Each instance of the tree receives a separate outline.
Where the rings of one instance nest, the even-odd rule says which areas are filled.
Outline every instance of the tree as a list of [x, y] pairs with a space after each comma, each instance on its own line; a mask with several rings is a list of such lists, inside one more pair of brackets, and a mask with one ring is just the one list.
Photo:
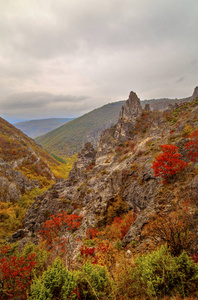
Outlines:
[[160, 154], [156, 157], [156, 161], [153, 162], [153, 164], [152, 168], [154, 169], [154, 173], [155, 177], [163, 176], [161, 177], [164, 179], [162, 183], [166, 183], [170, 181], [177, 173], [182, 171], [187, 165], [187, 163], [182, 160], [181, 159], [182, 155], [178, 152], [178, 147], [174, 145], [166, 145], [166, 144], [160, 146], [163, 152], [164, 153]]

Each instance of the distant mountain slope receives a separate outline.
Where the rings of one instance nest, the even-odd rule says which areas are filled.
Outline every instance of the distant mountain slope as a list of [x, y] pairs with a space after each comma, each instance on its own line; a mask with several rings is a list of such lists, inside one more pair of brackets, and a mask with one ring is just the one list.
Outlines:
[[[52, 131], [46, 134], [35, 139], [38, 144], [42, 145], [43, 148], [52, 153], [64, 157], [69, 156], [75, 153], [80, 150], [85, 142], [91, 142], [95, 148], [96, 148], [99, 137], [101, 131], [113, 125], [117, 122], [121, 108], [125, 101], [116, 102], [110, 103], [92, 111]], [[151, 108], [155, 110], [162, 110], [167, 109], [169, 104], [172, 103], [172, 104], [187, 101], [191, 99], [190, 97], [185, 99], [167, 99], [169, 98], [147, 100], [141, 101], [141, 104], [144, 109], [145, 104], [149, 103]]]
[[79, 150], [87, 139], [88, 135], [90, 135], [96, 131], [100, 132], [104, 129], [116, 123], [118, 119], [120, 110], [122, 105], [124, 101], [112, 103], [103, 106], [88, 113], [46, 134], [42, 136], [35, 139], [37, 143], [42, 145], [44, 149], [50, 152], [65, 157], [63, 156], [71, 155]]
[[47, 119], [33, 120], [28, 121], [20, 122], [14, 124], [15, 127], [19, 129], [24, 133], [30, 137], [33, 138], [43, 135], [57, 128], [74, 119], [75, 118], [51, 118]]

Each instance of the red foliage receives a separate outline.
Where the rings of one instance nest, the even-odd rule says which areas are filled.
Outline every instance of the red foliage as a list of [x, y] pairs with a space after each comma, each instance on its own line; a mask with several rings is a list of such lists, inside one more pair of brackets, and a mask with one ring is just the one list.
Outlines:
[[187, 155], [191, 161], [196, 162], [198, 158], [198, 130], [194, 131], [189, 137], [190, 137], [190, 141], [185, 144], [186, 149], [188, 150], [188, 154]]
[[195, 255], [191, 255], [192, 258], [195, 263], [198, 263], [198, 254], [193, 254]]
[[182, 155], [181, 154], [176, 151], [178, 151], [178, 147], [174, 145], [166, 145], [166, 144], [160, 146], [163, 151], [163, 153], [157, 156], [156, 160], [153, 164], [152, 168], [154, 169], [154, 173], [155, 177], [162, 176], [163, 180], [163, 183], [167, 183], [175, 174], [181, 171], [186, 168], [187, 163], [181, 160]]
[[42, 239], [47, 241], [47, 244], [52, 246], [52, 242], [57, 241], [59, 233], [60, 233], [62, 226], [66, 225], [67, 226], [67, 230], [72, 231], [73, 231], [79, 228], [80, 225], [82, 220], [82, 216], [80, 215], [72, 214], [68, 215], [67, 212], [63, 212], [56, 215], [51, 215], [50, 218], [52, 218], [48, 220], [44, 223], [43, 224], [43, 229], [39, 232], [41, 235]]
[[175, 131], [174, 129], [170, 131], [171, 136]]
[[92, 256], [92, 257], [94, 256], [95, 248], [96, 247], [92, 247], [92, 248], [82, 245], [84, 246], [81, 246], [80, 250], [81, 256], [83, 256], [86, 260], [88, 256]]
[[117, 225], [117, 230], [121, 232], [121, 237], [119, 238], [123, 239], [125, 235], [126, 235], [129, 230], [130, 227], [134, 222], [136, 218], [136, 214], [133, 214], [133, 216], [129, 214], [130, 215], [127, 215], [124, 219], [121, 217], [115, 217], [113, 223]]
[[0, 293], [3, 299], [13, 299], [13, 297], [20, 297], [20, 299], [26, 299], [27, 297], [26, 292], [30, 286], [32, 279], [32, 271], [37, 262], [35, 260], [36, 253], [28, 254], [26, 258], [23, 255], [19, 256], [12, 255], [12, 256], [7, 255], [10, 248], [7, 246], [1, 249], [0, 267], [0, 271], [2, 275], [3, 282], [2, 285], [3, 289], [2, 290], [3, 294]]
[[94, 228], [91, 228], [87, 229], [86, 233], [86, 237], [89, 239], [92, 239], [96, 237], [98, 233], [98, 230]]

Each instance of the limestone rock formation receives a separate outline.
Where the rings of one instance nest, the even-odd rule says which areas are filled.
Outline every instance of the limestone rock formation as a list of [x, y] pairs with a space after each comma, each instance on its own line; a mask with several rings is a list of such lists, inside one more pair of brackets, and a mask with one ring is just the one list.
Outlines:
[[15, 170], [7, 163], [4, 160], [0, 159], [0, 201], [5, 202], [14, 202], [18, 201], [18, 200], [24, 192], [30, 190], [35, 187], [39, 187], [40, 186], [38, 181], [34, 180], [30, 180], [23, 176], [21, 172]]
[[[64, 210], [70, 213], [77, 213], [83, 216], [81, 227], [75, 232], [75, 240], [83, 238], [88, 228], [105, 224], [110, 213], [114, 208], [114, 215], [118, 216], [121, 210], [136, 211], [137, 218], [122, 242], [126, 244], [132, 241], [141, 241], [141, 232], [144, 227], [149, 221], [151, 215], [157, 212], [159, 208], [164, 209], [169, 205], [171, 200], [175, 197], [176, 202], [178, 198], [178, 185], [175, 186], [175, 195], [172, 189], [164, 195], [167, 197], [164, 204], [162, 200], [164, 196], [163, 186], [160, 178], [154, 176], [152, 165], [154, 158], [160, 151], [160, 145], [168, 143], [173, 136], [170, 132], [170, 126], [174, 127], [175, 142], [182, 151], [185, 142], [181, 136], [186, 124], [194, 120], [193, 126], [198, 126], [197, 116], [198, 110], [198, 105], [189, 106], [191, 114], [187, 114], [185, 108], [185, 121], [182, 114], [179, 118], [180, 124], [179, 126], [174, 125], [170, 116], [170, 122], [162, 112], [155, 113], [146, 109], [146, 115], [142, 113], [142, 109], [138, 98], [135, 93], [131, 92], [129, 98], [122, 109], [118, 123], [114, 126], [102, 132], [96, 152], [90, 143], [86, 143], [78, 155], [77, 160], [72, 169], [67, 180], [58, 182], [50, 189], [41, 196], [37, 197], [32, 205], [28, 210], [24, 222], [24, 228], [38, 237], [38, 232], [42, 227], [42, 223], [52, 215]], [[197, 198], [197, 178], [193, 178], [191, 183], [187, 183], [186, 187], [182, 186], [183, 190], [183, 196], [191, 190], [193, 199]], [[136, 132], [131, 133], [129, 129], [133, 129], [138, 128]], [[118, 199], [120, 199], [119, 206], [117, 206]], [[78, 247], [75, 241], [74, 248]], [[174, 117], [175, 110], [171, 113]], [[67, 231], [63, 234], [69, 234]]]
[[193, 94], [191, 98], [193, 98], [190, 100], [193, 100], [197, 98], [198, 98], [198, 86], [196, 87], [195, 88]]
[[82, 149], [78, 154], [77, 161], [75, 162], [73, 167], [71, 171], [70, 170], [69, 179], [70, 181], [77, 182], [81, 177], [81, 179], [85, 177], [86, 172], [86, 168], [91, 167], [91, 165], [95, 164], [96, 152], [93, 146], [90, 142], [87, 142]]
[[133, 131], [134, 127], [137, 117], [141, 115], [142, 111], [142, 106], [141, 108], [140, 100], [135, 93], [131, 91], [129, 95], [129, 98], [122, 107], [121, 110], [118, 122], [116, 126], [115, 134], [115, 138], [121, 142], [125, 141], [131, 137], [131, 132]]
[[140, 99], [137, 96], [135, 92], [131, 91], [129, 95], [129, 98], [122, 107], [121, 110], [119, 119], [124, 121], [128, 121], [134, 123], [136, 118], [142, 113], [142, 108], [140, 103]]

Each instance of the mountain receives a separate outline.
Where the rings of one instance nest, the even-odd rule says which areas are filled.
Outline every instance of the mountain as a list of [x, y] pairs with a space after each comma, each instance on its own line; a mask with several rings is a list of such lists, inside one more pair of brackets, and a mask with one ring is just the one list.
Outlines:
[[47, 119], [33, 120], [28, 121], [20, 122], [14, 124], [15, 127], [19, 129], [24, 133], [30, 137], [33, 138], [43, 135], [57, 128], [74, 119], [75, 118], [51, 118]]
[[[134, 241], [138, 246], [139, 251], [147, 241], [142, 234], [142, 228], [151, 221], [153, 215], [163, 211], [165, 215], [180, 208], [184, 200], [188, 199], [192, 206], [192, 219], [196, 217], [198, 192], [198, 186], [197, 161], [190, 162], [186, 145], [189, 141], [189, 135], [194, 132], [198, 134], [198, 99], [180, 105], [176, 104], [167, 110], [161, 112], [151, 111], [148, 105], [144, 111], [135, 92], [131, 92], [128, 99], [122, 108], [118, 122], [110, 128], [103, 131], [100, 137], [97, 152], [88, 141], [80, 152], [67, 180], [56, 183], [51, 190], [37, 198], [33, 205], [28, 210], [23, 224], [26, 230], [37, 232], [41, 229], [42, 224], [45, 220], [43, 212], [47, 211], [50, 216], [62, 211], [69, 211], [73, 214], [77, 213], [83, 216], [83, 220], [80, 229], [76, 231], [72, 251], [78, 248], [76, 241], [77, 236], [80, 242], [85, 235], [87, 229], [105, 226], [112, 223], [113, 219], [131, 211], [137, 213], [137, 218], [125, 234], [122, 242], [126, 245]], [[185, 172], [181, 172], [176, 176], [168, 176], [168, 185], [164, 184], [159, 176], [155, 176], [152, 166], [156, 156], [160, 154], [162, 149], [160, 145], [168, 145], [177, 146], [179, 155], [184, 160]], [[197, 138], [195, 134], [195, 154], [197, 150]]]
[[[96, 151], [90, 142], [86, 143], [79, 153], [67, 180], [57, 181], [48, 191], [37, 197], [27, 211], [22, 228], [13, 235], [11, 241], [18, 241], [20, 247], [29, 242], [34, 243], [25, 246], [24, 255], [33, 254], [38, 263], [34, 270], [38, 275], [32, 284], [29, 295], [32, 300], [44, 297], [66, 299], [70, 296], [74, 299], [173, 299], [189, 296], [193, 299], [197, 299], [198, 286], [197, 282], [198, 274], [197, 260], [198, 238], [197, 230], [198, 190], [198, 98], [182, 104], [169, 105], [166, 111], [152, 111], [147, 104], [143, 110], [139, 97], [132, 91], [122, 107], [117, 123], [101, 133]], [[56, 290], [53, 286], [56, 281]], [[40, 246], [36, 246], [41, 241]]]
[[[101, 132], [117, 122], [121, 108], [125, 101], [120, 101], [118, 102], [110, 103], [92, 111], [52, 131], [42, 136], [35, 138], [36, 142], [49, 152], [57, 155], [63, 157], [70, 156], [79, 151], [82, 147], [85, 142], [91, 142], [96, 149], [99, 138]], [[182, 102], [190, 101], [191, 97], [183, 99], [167, 99], [169, 98], [146, 100], [140, 102], [143, 108], [146, 104], [150, 104], [151, 110], [163, 110], [168, 108], [169, 104], [181, 103]]]
[[119, 115], [120, 109], [124, 101], [119, 102], [111, 103], [103, 106], [88, 113], [50, 132], [43, 136], [35, 138], [35, 141], [48, 151], [59, 156], [65, 157], [73, 154], [80, 150], [83, 144], [87, 141], [92, 140], [92, 136], [94, 135], [98, 136], [102, 130], [111, 126], [111, 125], [116, 123]]

